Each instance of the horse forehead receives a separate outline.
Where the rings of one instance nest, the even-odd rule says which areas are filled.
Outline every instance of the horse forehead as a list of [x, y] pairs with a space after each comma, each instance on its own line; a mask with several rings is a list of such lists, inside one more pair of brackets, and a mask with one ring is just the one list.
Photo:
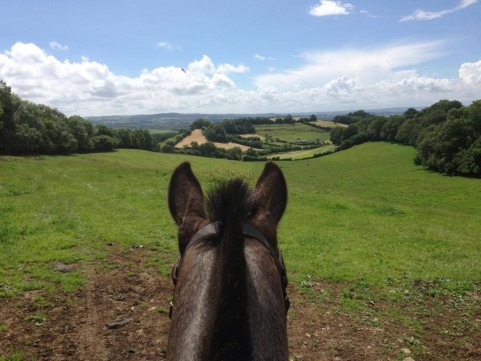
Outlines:
[[250, 270], [260, 269], [266, 271], [277, 271], [276, 267], [275, 262], [268, 248], [264, 244], [257, 240], [248, 237], [245, 241], [244, 253], [247, 265]]
[[216, 256], [217, 251], [215, 247], [206, 243], [199, 243], [187, 249], [184, 258], [182, 268], [191, 269], [204, 268], [211, 268]]
[[256, 254], [260, 257], [263, 257], [267, 255], [270, 255], [270, 252], [266, 246], [261, 242], [253, 238], [247, 237], [245, 239], [245, 245], [244, 247], [245, 253], [252, 253]]

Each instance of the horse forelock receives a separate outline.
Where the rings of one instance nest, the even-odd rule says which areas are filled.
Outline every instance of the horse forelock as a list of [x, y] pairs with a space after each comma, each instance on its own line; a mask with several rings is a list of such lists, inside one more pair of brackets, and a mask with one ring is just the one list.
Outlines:
[[246, 182], [240, 179], [231, 179], [233, 180], [218, 182], [215, 188], [212, 189], [207, 196], [206, 205], [208, 215], [211, 222], [220, 222], [221, 225], [227, 226], [229, 222], [241, 222], [246, 220], [254, 215], [258, 208], [258, 199], [256, 198]]
[[246, 263], [244, 255], [244, 236], [242, 232], [242, 223], [250, 218], [255, 212], [257, 208], [257, 203], [246, 182], [238, 179], [220, 183], [207, 196], [207, 210], [210, 222], [218, 222], [218, 232], [216, 237], [218, 250], [217, 257], [218, 275], [217, 280], [220, 287], [216, 295], [216, 302], [218, 307], [211, 347], [211, 360], [247, 360], [251, 358], [252, 350], [247, 308], [248, 304], [247, 290]]

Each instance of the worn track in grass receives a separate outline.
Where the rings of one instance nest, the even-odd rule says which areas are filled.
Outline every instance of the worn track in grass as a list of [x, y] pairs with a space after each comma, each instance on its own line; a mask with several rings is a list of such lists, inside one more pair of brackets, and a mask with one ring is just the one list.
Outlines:
[[[3, 329], [0, 333], [0, 359], [16, 354], [22, 360], [157, 360], [165, 358], [168, 334], [170, 324], [167, 311], [172, 288], [170, 280], [151, 267], [146, 262], [152, 251], [145, 248], [113, 251], [109, 257], [100, 263], [79, 263], [74, 266], [85, 274], [87, 283], [75, 292], [50, 294], [43, 291], [30, 291], [21, 296], [1, 299], [0, 315]], [[402, 360], [408, 356], [418, 360], [475, 360], [481, 358], [481, 313], [479, 307], [467, 315], [466, 310], [452, 311], [425, 317], [428, 328], [424, 337], [415, 329], [388, 317], [376, 318], [374, 314], [381, 314], [384, 307], [387, 311], [392, 305], [374, 304], [361, 311], [350, 313], [342, 309], [339, 299], [347, 285], [311, 281], [307, 293], [300, 293], [290, 286], [292, 305], [288, 318], [288, 329], [291, 360]], [[128, 321], [125, 326], [110, 330], [105, 324], [111, 321]], [[472, 299], [479, 306], [480, 294], [472, 294]], [[456, 333], [453, 325], [461, 323]]]

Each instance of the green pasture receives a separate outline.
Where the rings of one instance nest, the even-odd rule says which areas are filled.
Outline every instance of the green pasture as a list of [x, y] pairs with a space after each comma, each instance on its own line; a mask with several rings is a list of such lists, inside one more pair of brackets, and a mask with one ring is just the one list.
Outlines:
[[291, 124], [283, 124], [261, 125], [255, 125], [256, 134], [263, 136], [267, 136], [285, 141], [292, 142], [300, 140], [315, 141], [318, 139], [322, 142], [330, 139], [330, 133], [319, 128], [317, 128], [301, 123], [295, 123]]
[[468, 288], [475, 282], [481, 280], [481, 243], [478, 238], [481, 233], [481, 181], [476, 179], [449, 177], [429, 172], [412, 164], [415, 150], [411, 147], [382, 143], [369, 143], [325, 157], [304, 161], [281, 163], [290, 185], [290, 204], [281, 227], [283, 247], [289, 259], [293, 260], [291, 269], [300, 279], [307, 274], [336, 281], [351, 281], [369, 286], [402, 285], [408, 285], [420, 280], [439, 283], [448, 288]]
[[[434, 281], [449, 290], [470, 289], [481, 277], [481, 180], [449, 177], [427, 171], [413, 164], [415, 149], [408, 147], [384, 143], [368, 143], [329, 156], [294, 162], [280, 162], [289, 186], [289, 204], [279, 229], [279, 237], [291, 281], [300, 288], [312, 279], [360, 285], [369, 289], [401, 289], [419, 280]], [[168, 182], [173, 169], [182, 161], [189, 160], [205, 189], [209, 187], [218, 179], [240, 176], [254, 184], [263, 167], [262, 163], [232, 161], [130, 150], [121, 150], [116, 152], [67, 156], [39, 157], [0, 157], [0, 296], [13, 295], [32, 289], [73, 290], [85, 281], [80, 267], [73, 273], [60, 273], [53, 270], [56, 263], [81, 264], [84, 260], [100, 265], [114, 247], [127, 250], [132, 246], [142, 245], [154, 251], [150, 263], [167, 275], [169, 266], [176, 258], [176, 228], [168, 213], [166, 199]]]
[[334, 150], [336, 147], [332, 145], [327, 145], [312, 149], [282, 153], [277, 153], [268, 157], [271, 159], [278, 156], [280, 160], [290, 159], [295, 160], [299, 160], [303, 159], [312, 158], [313, 156], [321, 154]]

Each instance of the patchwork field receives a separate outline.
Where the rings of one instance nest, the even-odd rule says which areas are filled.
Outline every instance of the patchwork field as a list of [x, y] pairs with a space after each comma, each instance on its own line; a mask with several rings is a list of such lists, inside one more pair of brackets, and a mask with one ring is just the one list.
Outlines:
[[262, 125], [255, 126], [256, 134], [266, 137], [270, 137], [274, 139], [279, 139], [290, 142], [302, 140], [307, 141], [314, 141], [319, 140], [320, 142], [329, 140], [330, 136], [330, 133], [318, 128], [313, 127], [302, 123], [294, 123], [292, 124], [284, 124]]
[[330, 145], [326, 145], [321, 147], [307, 150], [297, 151], [282, 153], [278, 153], [268, 158], [271, 159], [275, 158], [278, 159], [283, 160], [287, 159], [296, 160], [311, 158], [316, 155], [322, 154], [334, 150], [336, 146]]
[[[196, 129], [191, 132], [192, 133], [174, 146], [179, 149], [185, 146], [189, 146], [193, 142], [197, 142], [200, 146], [200, 144], [204, 144], [208, 142], [201, 129]], [[249, 147], [239, 144], [230, 142], [224, 143], [214, 142], [215, 146], [219, 148], [227, 149], [231, 149], [237, 147], [241, 148], [244, 153]]]
[[339, 123], [335, 123], [331, 121], [318, 120], [314, 122], [311, 122], [316, 125], [328, 128], [339, 127], [347, 127], [347, 125], [345, 124]]
[[[413, 165], [414, 148], [384, 143], [367, 143], [326, 157], [293, 162], [279, 162], [289, 184], [289, 204], [279, 229], [280, 243], [288, 269], [292, 306], [288, 316], [291, 357], [295, 360], [402, 360], [408, 357], [418, 360], [475, 360], [481, 357], [481, 180], [443, 176]], [[0, 360], [89, 360], [158, 359], [164, 357], [169, 324], [166, 312], [171, 298], [170, 266], [176, 259], [176, 229], [166, 207], [167, 186], [172, 171], [181, 161], [189, 160], [205, 189], [217, 180], [237, 176], [255, 182], [264, 164], [125, 150], [111, 153], [48, 157], [0, 157]], [[105, 324], [113, 320], [130, 320], [123, 328], [109, 329]]]

